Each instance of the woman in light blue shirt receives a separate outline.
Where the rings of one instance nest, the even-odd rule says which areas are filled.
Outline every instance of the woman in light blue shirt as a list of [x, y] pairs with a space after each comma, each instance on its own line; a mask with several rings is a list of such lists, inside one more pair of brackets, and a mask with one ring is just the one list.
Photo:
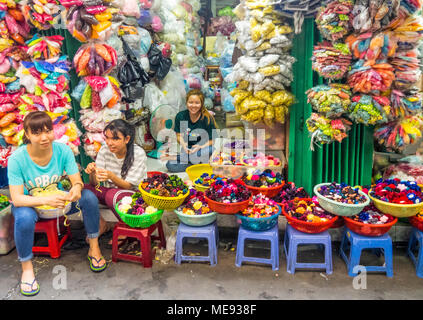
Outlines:
[[[54, 142], [53, 122], [46, 112], [36, 111], [28, 114], [24, 120], [24, 145], [17, 149], [8, 160], [8, 172], [9, 186], [12, 203], [12, 210], [15, 220], [15, 241], [19, 260], [22, 264], [21, 293], [26, 296], [32, 296], [39, 293], [39, 285], [36, 281], [31, 260], [33, 256], [32, 252], [35, 224], [39, 219], [34, 207], [48, 205], [59, 208], [64, 208], [67, 200], [73, 203], [70, 213], [78, 212], [77, 202], [82, 212], [84, 224], [89, 240], [89, 247], [88, 256], [91, 270], [95, 272], [103, 271], [107, 265], [101, 253], [98, 242], [99, 224], [99, 212], [98, 201], [95, 195], [89, 190], [83, 190], [83, 185], [74, 156], [70, 148], [64, 144]], [[73, 186], [67, 195], [54, 195], [42, 197], [35, 197], [31, 194], [37, 190], [50, 188], [57, 184], [65, 173], [69, 178]]]

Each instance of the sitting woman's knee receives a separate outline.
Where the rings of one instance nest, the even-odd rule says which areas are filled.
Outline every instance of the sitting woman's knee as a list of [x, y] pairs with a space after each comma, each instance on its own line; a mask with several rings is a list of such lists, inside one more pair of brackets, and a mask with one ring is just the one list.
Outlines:
[[81, 193], [81, 199], [79, 200], [81, 204], [98, 204], [99, 201], [95, 194], [90, 190], [86, 189], [83, 189]]
[[36, 212], [33, 208], [29, 207], [13, 207], [12, 211], [14, 216], [15, 224], [17, 227], [22, 228], [32, 228], [38, 220], [38, 216]]

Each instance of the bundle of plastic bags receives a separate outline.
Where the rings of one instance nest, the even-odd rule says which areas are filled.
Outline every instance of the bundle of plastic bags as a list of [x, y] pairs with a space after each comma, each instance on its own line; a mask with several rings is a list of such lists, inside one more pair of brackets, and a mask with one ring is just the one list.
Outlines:
[[351, 93], [350, 89], [347, 85], [337, 84], [332, 84], [328, 85], [319, 85], [314, 87], [310, 89], [306, 92], [308, 100], [314, 110], [328, 118], [334, 119], [338, 118], [347, 111], [351, 103]]
[[312, 59], [312, 68], [319, 73], [319, 75], [325, 78], [332, 79], [342, 79], [349, 70], [350, 68], [352, 56], [350, 51], [347, 45], [342, 43], [337, 43], [332, 45], [330, 42], [325, 42], [314, 47]]
[[351, 28], [352, 20], [352, 12], [354, 4], [352, 0], [337, 0], [333, 1], [330, 1], [327, 5], [320, 8], [318, 13], [316, 17], [316, 23], [323, 37], [328, 40], [332, 41], [336, 41], [341, 39], [348, 34]]
[[92, 43], [81, 46], [76, 53], [73, 59], [73, 64], [76, 70], [78, 76], [102, 76], [107, 74], [116, 66], [117, 62], [117, 54], [115, 49], [110, 46], [106, 44], [100, 43]]
[[396, 119], [401, 117], [414, 115], [418, 113], [422, 108], [422, 104], [421, 95], [418, 89], [414, 87], [414, 89], [406, 91], [392, 90], [391, 95], [391, 107], [389, 116], [390, 120]]
[[390, 107], [390, 101], [388, 97], [380, 96], [373, 96], [362, 94], [364, 95], [357, 95], [352, 98], [352, 102], [348, 110], [349, 111], [348, 116], [349, 118], [357, 123], [362, 123], [366, 125], [371, 125], [388, 122], [388, 115]]
[[404, 1], [396, 0], [356, 0], [354, 6], [352, 13], [353, 17], [352, 23], [354, 30], [359, 33], [363, 33], [369, 31], [376, 31], [386, 27], [397, 17], [400, 3]]
[[234, 23], [231, 17], [229, 16], [221, 16], [213, 18], [212, 17], [208, 27], [207, 34], [209, 36], [214, 36], [219, 32], [225, 36], [229, 36], [234, 32], [236, 28]]
[[7, 41], [10, 39], [23, 46], [25, 41], [29, 36], [30, 30], [31, 28], [27, 22], [22, 12], [22, 7], [14, 1], [7, 1], [0, 4], [0, 16], [2, 20], [0, 22], [0, 33], [2, 46], [10, 46], [14, 42], [11, 43]]
[[372, 65], [367, 65], [365, 60], [358, 60], [352, 67], [351, 71], [348, 74], [348, 83], [351, 88], [353, 92], [370, 93], [370, 92], [377, 93], [386, 91], [390, 89], [395, 78], [394, 69], [391, 64], [385, 63], [380, 63]]
[[62, 43], [64, 39], [62, 36], [58, 35], [41, 37], [37, 34], [30, 39], [25, 42], [28, 48], [26, 53], [34, 60], [45, 60], [50, 62], [54, 62], [60, 56]]
[[22, 7], [22, 11], [24, 16], [27, 21], [31, 26], [40, 30], [47, 30], [58, 23], [60, 18], [61, 13], [61, 9], [58, 1], [54, 0], [45, 0], [41, 1], [35, 0], [25, 0], [20, 2]]
[[16, 72], [19, 67], [19, 62], [22, 60], [30, 60], [30, 56], [25, 52], [27, 51], [25, 47], [21, 47], [13, 46], [5, 49], [0, 52], [0, 93], [11, 93], [15, 92], [19, 90], [21, 86], [18, 78]]
[[417, 116], [411, 116], [405, 117], [399, 120], [392, 121], [375, 127], [374, 136], [377, 143], [385, 147], [388, 152], [400, 152], [407, 146], [413, 143], [422, 136], [423, 120], [421, 116], [415, 115]]
[[310, 149], [314, 151], [314, 144], [319, 143], [324, 144], [328, 144], [336, 141], [340, 142], [349, 135], [347, 133], [351, 128], [352, 123], [346, 119], [342, 118], [334, 119], [330, 119], [316, 113], [312, 113], [309, 119], [306, 120], [307, 129], [308, 129], [311, 135], [311, 140]]
[[80, 107], [84, 109], [91, 107], [94, 111], [98, 112], [104, 107], [111, 108], [120, 103], [121, 93], [119, 88], [120, 84], [116, 79], [110, 76], [103, 77], [97, 76], [88, 76], [81, 79], [79, 83], [72, 93], [72, 96], [80, 103]]
[[369, 65], [375, 64], [377, 60], [379, 62], [383, 60], [384, 61], [388, 58], [393, 57], [396, 51], [397, 45], [397, 39], [392, 32], [382, 32], [375, 34], [368, 32], [358, 35], [352, 34], [347, 37], [346, 41], [354, 57], [353, 58], [366, 60]]
[[406, 90], [412, 87], [419, 81], [421, 74], [420, 66], [421, 66], [418, 49], [407, 51], [400, 51], [396, 52], [395, 56], [391, 59], [390, 63], [394, 68], [395, 77], [394, 86], [398, 89], [402, 90]]
[[60, 0], [61, 4], [66, 8], [66, 26], [69, 32], [78, 40], [82, 42], [85, 42], [91, 39], [97, 39], [103, 41], [109, 38], [112, 32], [112, 21], [122, 21], [124, 17], [120, 13], [120, 9], [116, 7], [109, 1], [97, 0]]
[[15, 146], [6, 146], [0, 145], [0, 165], [2, 168], [6, 168], [8, 163], [8, 159], [12, 153], [16, 150], [17, 147]]

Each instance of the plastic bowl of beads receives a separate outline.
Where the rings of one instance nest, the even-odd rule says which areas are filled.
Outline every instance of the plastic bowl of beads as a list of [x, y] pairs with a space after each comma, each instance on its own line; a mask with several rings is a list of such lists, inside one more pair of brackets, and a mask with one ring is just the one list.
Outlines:
[[[72, 202], [66, 201], [64, 208], [58, 208], [48, 205], [38, 206], [34, 208], [40, 219], [51, 219], [63, 216], [69, 212], [71, 208]], [[69, 192], [57, 189], [51, 189], [49, 190], [43, 190], [32, 192], [32, 196], [39, 197], [44, 197], [54, 195], [65, 195]]]
[[309, 198], [309, 196], [307, 192], [303, 187], [299, 187], [297, 188], [293, 182], [286, 182], [281, 188], [277, 195], [271, 198], [275, 201], [276, 203], [282, 207], [286, 202], [294, 199], [295, 198]]
[[156, 223], [161, 219], [164, 210], [159, 210], [156, 208], [148, 205], [143, 199], [140, 193], [137, 192], [132, 195], [123, 198], [116, 204], [115, 209], [121, 218], [123, 222], [131, 227], [136, 228], [147, 228]]
[[152, 175], [139, 184], [139, 189], [145, 202], [150, 206], [152, 206], [160, 210], [173, 210], [181, 205], [189, 194], [188, 187], [183, 182], [181, 178], [176, 175], [167, 175], [165, 172], [160, 174]]
[[320, 233], [325, 231], [332, 227], [332, 225], [340, 218], [326, 211], [310, 198], [294, 198], [296, 199], [286, 202], [282, 208], [282, 213], [286, 218], [288, 223], [294, 228], [299, 231], [307, 233]]
[[199, 191], [205, 192], [215, 180], [218, 176], [214, 175], [215, 174], [204, 173], [192, 182], [194, 182], [194, 187]]
[[269, 169], [264, 170], [264, 171], [256, 169], [250, 169], [240, 178], [249, 190], [255, 195], [260, 193], [270, 198], [276, 196], [282, 188], [285, 183], [282, 179], [281, 173], [276, 173]]
[[347, 185], [333, 182], [331, 183], [322, 183], [315, 186], [313, 190], [318, 200], [321, 207], [332, 214], [340, 216], [352, 216], [360, 213], [370, 202], [369, 197], [363, 192], [357, 188], [353, 188]]
[[251, 192], [245, 187], [241, 180], [236, 180], [224, 178], [217, 178], [215, 182], [211, 184], [210, 188], [205, 192], [205, 198], [211, 210], [217, 212], [221, 214], [235, 214], [242, 211], [248, 207], [251, 196]]
[[275, 202], [262, 194], [258, 194], [253, 196], [249, 202], [249, 206], [240, 213], [236, 214], [237, 219], [238, 223], [242, 225], [246, 229], [254, 231], [263, 231], [268, 230], [274, 227], [278, 222], [278, 218], [281, 212], [281, 207]]
[[[421, 191], [421, 187], [417, 185], [417, 183], [410, 181], [401, 181], [398, 179], [394, 179], [390, 180], [386, 180], [379, 183], [371, 189], [369, 191], [369, 197], [374, 203], [377, 209], [384, 213], [400, 218], [405, 218], [414, 216], [420, 212], [423, 208], [423, 195]], [[421, 202], [414, 203], [419, 200]]]
[[194, 182], [197, 178], [201, 176], [205, 173], [206, 173], [210, 176], [213, 172], [212, 168], [210, 164], [198, 164], [190, 166], [185, 170], [188, 175], [190, 180]]
[[190, 195], [180, 207], [174, 210], [181, 222], [187, 225], [192, 226], [204, 226], [213, 223], [217, 218], [217, 214], [210, 209], [207, 202], [204, 197], [204, 193], [200, 191], [196, 191], [195, 189], [190, 189]]
[[410, 224], [414, 227], [421, 231], [423, 231], [423, 210], [417, 214], [408, 218]]
[[381, 236], [388, 232], [391, 228], [398, 220], [398, 218], [392, 216], [381, 212], [372, 204], [368, 205], [370, 206], [365, 207], [361, 213], [352, 217], [344, 217], [345, 224], [351, 231], [364, 236], [370, 236], [374, 237]]

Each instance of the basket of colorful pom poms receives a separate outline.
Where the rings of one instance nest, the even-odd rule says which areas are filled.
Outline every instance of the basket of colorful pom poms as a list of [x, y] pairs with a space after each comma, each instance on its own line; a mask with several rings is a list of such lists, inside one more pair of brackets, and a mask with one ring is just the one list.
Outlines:
[[345, 225], [352, 231], [358, 234], [365, 236], [381, 236], [388, 232], [391, 228], [398, 220], [398, 218], [392, 216], [381, 212], [373, 205], [375, 204], [370, 204], [369, 206], [365, 207], [361, 213], [357, 215], [350, 217], [344, 217]]
[[238, 212], [242, 211], [248, 207], [249, 201], [251, 197], [251, 193], [239, 179], [233, 180], [235, 179], [220, 178], [219, 176], [216, 181], [212, 183], [210, 187], [205, 193], [205, 198], [211, 210], [223, 214], [234, 214]]
[[194, 180], [194, 187], [199, 191], [205, 192], [216, 179], [218, 176], [214, 174], [204, 173], [201, 176]]
[[282, 207], [285, 203], [296, 198], [308, 198], [309, 196], [306, 190], [302, 187], [296, 187], [295, 183], [293, 182], [286, 182], [282, 187], [277, 195], [272, 198], [276, 203]]
[[399, 218], [412, 217], [419, 213], [423, 208], [423, 194], [419, 185], [414, 181], [406, 181], [398, 179], [390, 179], [386, 180], [379, 180], [369, 191], [369, 196], [376, 206], [381, 212], [386, 213]]
[[319, 204], [319, 202], [309, 198], [296, 198], [287, 202], [286, 202], [282, 208], [282, 212], [286, 218], [288, 223], [294, 228], [299, 231], [307, 233], [318, 233], [323, 232], [330, 228], [339, 218], [339, 217], [332, 214], [323, 209]]
[[276, 196], [279, 192], [285, 183], [282, 179], [282, 175], [278, 172], [276, 173], [269, 169], [264, 170], [264, 171], [256, 169], [248, 169], [248, 171], [240, 178], [244, 183], [246, 187], [250, 190], [253, 195], [259, 194], [260, 193], [270, 198]]
[[331, 213], [340, 216], [352, 216], [360, 213], [370, 202], [369, 197], [362, 191], [358, 187], [354, 188], [344, 183], [340, 183], [333, 182], [331, 183], [323, 183], [319, 184], [314, 187], [314, 192], [321, 207]]
[[123, 198], [116, 204], [115, 209], [121, 218], [123, 222], [131, 227], [136, 228], [148, 228], [152, 225], [156, 223], [162, 218], [163, 211], [156, 208], [147, 204], [143, 199], [141, 193], [137, 192], [131, 196], [127, 196]]
[[181, 222], [187, 225], [192, 226], [204, 226], [212, 223], [216, 220], [217, 216], [216, 212], [211, 211], [209, 207], [207, 202], [204, 197], [204, 193], [200, 191], [194, 189], [190, 189], [190, 194], [181, 206], [174, 211], [177, 215]]
[[241, 212], [236, 215], [238, 219], [237, 221], [246, 229], [254, 231], [263, 231], [268, 230], [272, 228], [276, 225], [278, 221], [278, 217], [281, 212], [281, 207], [274, 201], [268, 198], [262, 194], [257, 194], [252, 197], [249, 203], [248, 207]]
[[180, 177], [176, 175], [170, 175], [164, 173], [149, 176], [139, 185], [139, 189], [145, 202], [149, 205], [158, 209], [169, 210], [173, 210], [181, 205], [189, 194], [189, 190]]
[[423, 211], [422, 209], [419, 213], [414, 216], [409, 217], [409, 223], [414, 227], [421, 231], [423, 231]]

